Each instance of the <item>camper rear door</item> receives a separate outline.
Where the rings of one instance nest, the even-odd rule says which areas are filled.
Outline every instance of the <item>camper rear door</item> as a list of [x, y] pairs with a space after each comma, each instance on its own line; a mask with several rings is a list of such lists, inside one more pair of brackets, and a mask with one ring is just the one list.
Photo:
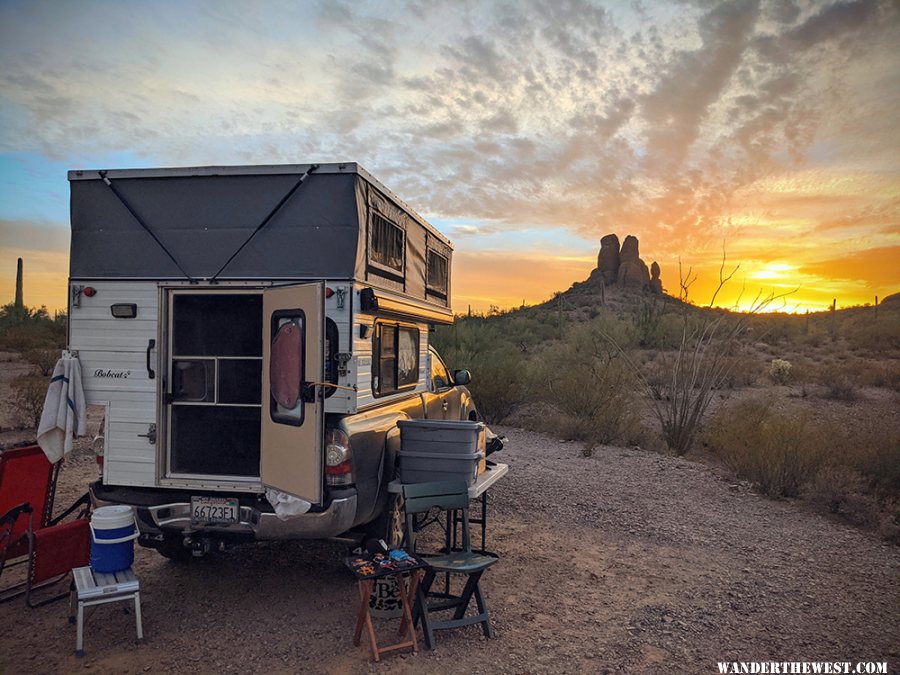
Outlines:
[[268, 289], [263, 292], [263, 380], [261, 430], [261, 481], [264, 485], [302, 498], [316, 504], [323, 502], [323, 401], [321, 384], [324, 380], [324, 283], [310, 283]]

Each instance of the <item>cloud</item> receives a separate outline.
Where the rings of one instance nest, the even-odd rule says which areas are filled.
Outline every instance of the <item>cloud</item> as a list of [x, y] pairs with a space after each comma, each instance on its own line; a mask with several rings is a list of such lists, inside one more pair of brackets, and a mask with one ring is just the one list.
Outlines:
[[826, 40], [834, 39], [859, 28], [875, 15], [878, 3], [873, 0], [860, 0], [853, 2], [837, 2], [823, 9], [786, 34], [787, 39], [802, 49], [807, 49]]
[[[458, 225], [474, 247], [484, 239], [467, 232], [477, 220], [512, 238], [528, 227], [564, 228], [590, 242], [611, 231], [637, 233], [646, 249], [716, 259], [723, 235], [756, 261], [768, 257], [761, 247], [794, 250], [800, 232], [815, 232], [831, 245], [835, 232], [850, 231], [865, 248], [884, 246], [884, 231], [900, 223], [900, 204], [882, 193], [898, 184], [898, 108], [900, 22], [896, 2], [868, 0], [811, 3], [746, 0], [626, 5], [585, 0], [442, 3], [430, 0], [385, 5], [324, 1], [305, 3], [274, 2], [238, 8], [213, 2], [117, 6], [0, 4], [0, 149], [78, 161], [79, 157], [116, 153], [151, 157], [165, 164], [263, 163], [358, 160], [418, 209]], [[860, 188], [827, 196], [796, 183], [783, 195], [771, 177], [811, 174], [814, 183], [825, 173], [855, 176]]]
[[857, 251], [849, 251], [843, 256], [824, 260], [801, 267], [802, 272], [829, 278], [846, 279], [865, 282], [871, 288], [884, 290], [884, 295], [900, 290], [900, 280], [897, 275], [897, 263], [900, 258], [900, 245]]
[[40, 220], [10, 219], [0, 218], [0, 249], [7, 250], [67, 252], [69, 248], [69, 231], [67, 224], [58, 224]]

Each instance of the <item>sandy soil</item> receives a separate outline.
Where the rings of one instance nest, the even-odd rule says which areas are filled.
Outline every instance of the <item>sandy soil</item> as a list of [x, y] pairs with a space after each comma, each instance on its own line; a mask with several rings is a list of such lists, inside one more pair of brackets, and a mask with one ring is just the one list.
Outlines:
[[[436, 650], [415, 655], [387, 655], [381, 664], [373, 664], [366, 649], [350, 644], [355, 615], [355, 583], [340, 562], [346, 546], [334, 543], [269, 543], [238, 548], [187, 564], [171, 563], [150, 550], [138, 549], [135, 567], [143, 585], [145, 642], [135, 645], [133, 617], [116, 604], [98, 607], [87, 624], [85, 659], [73, 657], [75, 637], [64, 601], [30, 611], [20, 599], [0, 606], [0, 672], [402, 672], [714, 672], [720, 660], [887, 660], [896, 673], [900, 663], [900, 549], [881, 542], [876, 536], [812, 514], [793, 503], [768, 501], [710, 466], [636, 450], [602, 447], [586, 459], [578, 445], [510, 427], [508, 446], [497, 459], [511, 464], [510, 474], [493, 489], [489, 545], [502, 559], [482, 580], [497, 637], [487, 642], [475, 626], [438, 634]], [[57, 504], [64, 507], [97, 473], [93, 458], [83, 442], [63, 469]], [[385, 625], [383, 639], [393, 637]]]

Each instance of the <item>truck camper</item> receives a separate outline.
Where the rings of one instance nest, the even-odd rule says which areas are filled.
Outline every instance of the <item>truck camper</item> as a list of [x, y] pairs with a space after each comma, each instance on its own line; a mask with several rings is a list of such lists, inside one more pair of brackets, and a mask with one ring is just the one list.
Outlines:
[[395, 538], [402, 524], [395, 498], [387, 492], [399, 447], [399, 419], [475, 420], [477, 411], [467, 388], [468, 371], [450, 372], [429, 343], [429, 327], [453, 321], [450, 304], [452, 247], [447, 239], [356, 163], [302, 165], [70, 171], [72, 233], [69, 292], [69, 351], [80, 360], [86, 402], [106, 407], [101, 480], [89, 486], [94, 504], [134, 505], [142, 543], [173, 559], [199, 555], [223, 543], [261, 539], [330, 538], [358, 529]]

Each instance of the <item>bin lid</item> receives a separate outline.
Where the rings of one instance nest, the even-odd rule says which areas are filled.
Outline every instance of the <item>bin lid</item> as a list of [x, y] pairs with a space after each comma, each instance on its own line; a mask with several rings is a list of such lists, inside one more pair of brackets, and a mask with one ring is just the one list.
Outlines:
[[483, 422], [467, 420], [445, 420], [423, 419], [414, 419], [410, 420], [401, 420], [397, 423], [401, 430], [405, 427], [413, 429], [442, 430], [452, 430], [457, 431], [461, 429], [482, 429], [486, 426]]

